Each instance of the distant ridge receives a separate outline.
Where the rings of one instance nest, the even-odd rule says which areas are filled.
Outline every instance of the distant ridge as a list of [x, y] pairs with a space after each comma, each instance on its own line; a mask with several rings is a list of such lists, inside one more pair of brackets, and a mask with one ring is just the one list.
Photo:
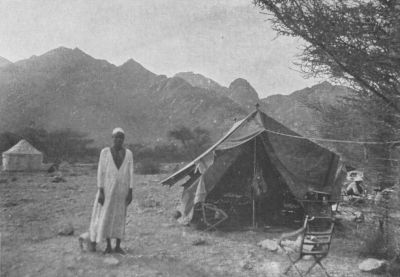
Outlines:
[[10, 64], [11, 64], [13, 63], [5, 58], [1, 57], [0, 58], [0, 67], [2, 67], [6, 66]]

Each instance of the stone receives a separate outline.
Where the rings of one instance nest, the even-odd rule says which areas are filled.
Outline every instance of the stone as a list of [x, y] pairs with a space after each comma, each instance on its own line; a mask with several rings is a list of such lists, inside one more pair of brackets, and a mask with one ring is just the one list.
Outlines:
[[372, 273], [376, 274], [383, 273], [385, 272], [386, 266], [387, 264], [385, 260], [377, 260], [379, 259], [368, 258], [360, 263], [359, 266], [358, 265], [360, 271]]
[[116, 266], [120, 263], [119, 260], [113, 257], [108, 257], [104, 259], [103, 262], [107, 265], [112, 266]]
[[43, 189], [47, 189], [48, 187], [49, 186], [45, 183], [42, 184], [41, 185], [40, 183], [39, 188]]
[[176, 210], [173, 214], [173, 218], [176, 220], [182, 216], [182, 213], [180, 211]]
[[360, 211], [357, 211], [354, 213], [355, 217], [354, 221], [357, 223], [363, 223], [365, 220], [364, 214]]
[[301, 242], [301, 236], [298, 236], [296, 240], [295, 241], [291, 240], [283, 240], [281, 244], [286, 249], [291, 249], [293, 253], [294, 252], [298, 252], [300, 248]]
[[284, 246], [283, 248], [284, 252], [291, 254], [296, 252], [296, 250], [290, 247]]
[[150, 208], [154, 208], [159, 207], [161, 206], [160, 202], [155, 200], [156, 199], [151, 198], [147, 198], [143, 200], [141, 204], [143, 206], [141, 207]]
[[279, 247], [276, 241], [270, 239], [266, 239], [258, 243], [257, 245], [263, 249], [269, 250], [269, 251], [273, 252], [277, 251]]
[[74, 228], [72, 224], [70, 223], [65, 223], [67, 224], [63, 224], [60, 228], [58, 232], [58, 235], [65, 236], [70, 236], [74, 234]]
[[241, 260], [240, 265], [243, 270], [251, 270], [253, 269], [253, 265], [248, 261], [242, 261]]
[[207, 242], [203, 239], [201, 238], [197, 238], [199, 239], [194, 239], [196, 240], [192, 241], [192, 245], [197, 246], [201, 245], [205, 245], [206, 243]]
[[51, 180], [51, 182], [55, 183], [66, 182], [66, 181], [63, 177], [59, 176], [54, 176]]

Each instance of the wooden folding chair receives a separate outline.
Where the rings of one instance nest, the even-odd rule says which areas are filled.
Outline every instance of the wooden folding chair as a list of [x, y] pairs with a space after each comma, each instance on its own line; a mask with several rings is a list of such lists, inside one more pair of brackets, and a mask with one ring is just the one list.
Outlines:
[[[322, 268], [327, 277], [331, 277], [321, 262], [328, 254], [330, 247], [334, 226], [334, 220], [330, 217], [312, 217], [306, 216], [303, 227], [295, 232], [283, 234], [279, 240], [278, 243], [284, 250], [291, 264], [286, 269], [284, 272], [285, 276], [293, 266], [297, 272], [301, 277], [308, 275], [315, 266], [318, 265]], [[299, 257], [294, 260], [282, 245], [282, 240], [296, 235], [302, 235]], [[313, 263], [304, 274], [299, 269], [296, 265], [304, 256], [310, 256], [314, 259]]]
[[207, 203], [201, 203], [201, 207], [203, 219], [203, 221], [207, 227], [204, 231], [212, 230], [216, 230], [216, 227], [228, 218], [228, 216], [224, 211], [213, 204]]

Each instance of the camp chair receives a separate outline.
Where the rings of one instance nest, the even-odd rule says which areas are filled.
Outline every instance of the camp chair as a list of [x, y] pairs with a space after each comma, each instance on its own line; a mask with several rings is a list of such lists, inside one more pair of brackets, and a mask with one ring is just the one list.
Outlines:
[[[328, 217], [312, 217], [306, 216], [303, 227], [296, 231], [291, 233], [283, 234], [277, 243], [282, 247], [291, 263], [284, 272], [285, 276], [293, 266], [301, 277], [308, 275], [315, 266], [318, 265], [322, 268], [326, 276], [330, 277], [326, 269], [321, 262], [328, 254], [330, 247], [334, 226], [334, 222], [332, 218]], [[282, 245], [282, 240], [300, 234], [302, 237], [299, 252], [299, 257], [294, 260]], [[310, 256], [314, 259], [313, 263], [303, 275], [296, 265], [304, 256]]]
[[207, 227], [204, 231], [213, 230], [211, 229], [216, 230], [216, 227], [228, 218], [228, 216], [224, 211], [213, 204], [203, 202], [205, 203], [201, 203], [201, 209], [203, 220]]

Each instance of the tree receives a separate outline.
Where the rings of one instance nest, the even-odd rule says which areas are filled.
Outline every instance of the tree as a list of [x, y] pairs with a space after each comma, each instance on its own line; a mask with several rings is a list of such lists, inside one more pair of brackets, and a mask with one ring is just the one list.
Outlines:
[[[357, 138], [364, 137], [373, 137], [378, 141], [384, 141], [391, 140], [397, 136], [396, 131], [400, 108], [400, 0], [394, 0], [254, 0], [254, 3], [268, 14], [278, 34], [300, 38], [305, 41], [298, 64], [303, 72], [310, 76], [325, 77], [350, 84], [357, 90], [360, 97], [349, 106], [357, 108], [357, 118], [367, 130], [361, 133], [355, 134]], [[388, 162], [391, 150], [384, 144], [372, 146], [370, 150], [382, 156], [385, 162], [373, 162], [372, 167], [387, 177], [392, 174], [392, 168]], [[332, 124], [325, 131], [329, 130], [331, 136], [346, 124], [345, 110], [331, 110], [326, 111], [326, 116], [335, 118], [327, 120]], [[389, 200], [398, 211], [398, 203], [395, 199]], [[398, 172], [394, 172], [393, 176], [397, 184]], [[394, 256], [400, 257], [400, 250], [396, 249]], [[383, 247], [388, 248], [390, 244], [387, 239]], [[364, 117], [372, 121], [367, 122]], [[391, 236], [396, 239], [396, 234]]]
[[400, 52], [400, 0], [340, 0], [336, 1], [322, 0], [254, 0], [255, 4], [272, 16], [273, 27], [279, 34], [301, 38], [306, 42], [304, 46], [299, 64], [303, 72], [311, 76], [326, 76], [352, 84], [354, 88], [368, 96], [374, 95], [385, 102], [397, 112], [400, 112]]
[[4, 133], [0, 133], [0, 152], [3, 152], [7, 150], [16, 144], [21, 138], [19, 135], [11, 132], [6, 132]]
[[[298, 99], [302, 104], [308, 108], [313, 110], [318, 120], [317, 128], [321, 137], [336, 140], [344, 140], [356, 142], [369, 142], [367, 141], [384, 142], [390, 140], [395, 140], [398, 136], [395, 126], [398, 125], [392, 113], [385, 108], [386, 105], [376, 104], [380, 102], [375, 96], [375, 101], [363, 101], [357, 97], [352, 96], [343, 98], [332, 104], [321, 103], [318, 99]], [[368, 174], [372, 173], [373, 169], [379, 168], [380, 171], [386, 171], [385, 177], [393, 174], [389, 173], [391, 156], [393, 151], [392, 146], [384, 143], [380, 144], [356, 143], [333, 143], [325, 142], [324, 145], [338, 153], [349, 163], [364, 168], [369, 171]]]
[[193, 147], [194, 147], [196, 156], [197, 155], [200, 155], [211, 143], [210, 132], [207, 130], [200, 127], [197, 127], [193, 129], [194, 139]]
[[181, 142], [184, 147], [187, 148], [188, 146], [188, 142], [193, 139], [194, 139], [194, 135], [190, 129], [185, 126], [179, 126], [174, 129], [169, 131], [168, 133], [168, 137], [175, 139]]
[[1, 153], [14, 145], [20, 140], [25, 139], [36, 148], [44, 153], [47, 160], [57, 162], [64, 160], [72, 161], [88, 159], [89, 157], [91, 159], [97, 156], [98, 152], [96, 148], [90, 147], [93, 143], [93, 139], [88, 139], [86, 134], [68, 129], [60, 130], [49, 132], [43, 129], [37, 129], [30, 127], [19, 129], [14, 133], [7, 132], [3, 133], [0, 133], [0, 147]]
[[195, 127], [193, 130], [185, 126], [179, 126], [168, 132], [168, 137], [179, 141], [186, 150], [192, 159], [206, 149], [209, 145], [211, 141], [210, 135], [209, 131], [200, 127]]
[[90, 158], [96, 156], [97, 152], [95, 148], [89, 146], [93, 144], [94, 140], [87, 138], [87, 134], [76, 131], [69, 129], [65, 129], [61, 130], [58, 130], [48, 133], [43, 142], [44, 147], [44, 151], [47, 157], [53, 160], [57, 161], [66, 160], [70, 161], [81, 160], [85, 158]]

